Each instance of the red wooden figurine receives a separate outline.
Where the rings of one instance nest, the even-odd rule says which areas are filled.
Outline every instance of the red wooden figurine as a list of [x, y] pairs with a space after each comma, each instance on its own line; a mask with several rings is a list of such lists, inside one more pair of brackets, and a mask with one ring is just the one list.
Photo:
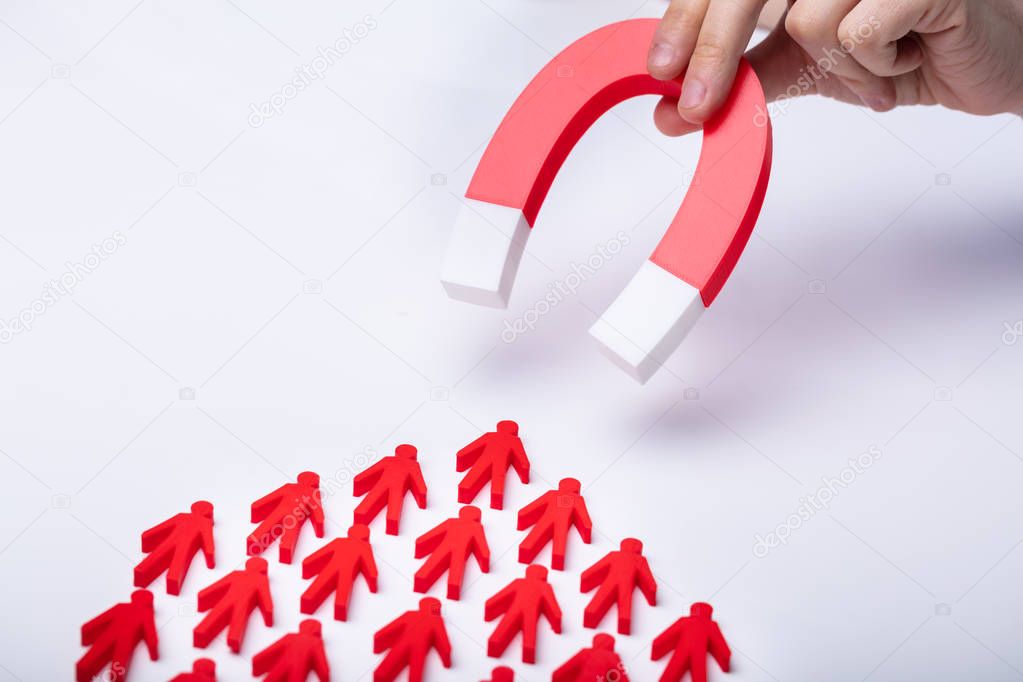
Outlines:
[[456, 472], [469, 470], [458, 486], [458, 501], [463, 504], [472, 503], [489, 480], [491, 499], [490, 507], [494, 509], [503, 509], [503, 499], [506, 475], [509, 468], [514, 468], [521, 482], [525, 484], [529, 482], [530, 463], [518, 434], [519, 426], [515, 421], [504, 420], [497, 423], [496, 431], [486, 433], [458, 451], [456, 458]]
[[420, 509], [426, 509], [427, 488], [417, 461], [417, 450], [413, 445], [403, 444], [397, 447], [393, 456], [385, 457], [375, 464], [355, 477], [353, 493], [355, 497], [365, 496], [355, 510], [355, 523], [369, 525], [386, 505], [386, 533], [390, 535], [398, 535], [403, 502], [406, 494], [410, 490]]
[[209, 612], [193, 630], [193, 642], [195, 647], [206, 648], [226, 626], [228, 645], [235, 654], [240, 651], [251, 613], [257, 608], [261, 611], [265, 625], [269, 627], [273, 625], [273, 608], [267, 575], [267, 562], [261, 558], [255, 557], [247, 560], [244, 569], [233, 571], [198, 593], [198, 609], [200, 613]]
[[134, 568], [134, 586], [147, 587], [161, 574], [166, 572], [166, 589], [168, 594], [179, 596], [182, 584], [195, 554], [202, 550], [208, 568], [215, 568], [213, 529], [213, 505], [206, 501], [197, 501], [191, 505], [190, 512], [180, 513], [145, 531], [141, 537], [141, 550], [149, 555]]
[[538, 623], [541, 615], [545, 617], [556, 634], [561, 632], [562, 613], [556, 599], [552, 588], [547, 581], [547, 569], [538, 565], [530, 565], [525, 572], [525, 577], [514, 580], [486, 602], [484, 618], [487, 623], [499, 616], [503, 616], [488, 641], [488, 657], [500, 657], [518, 632], [522, 632], [522, 660], [526, 663], [535, 663]]
[[448, 571], [447, 597], [458, 601], [468, 556], [475, 556], [482, 572], [489, 572], [490, 552], [483, 527], [480, 522], [481, 514], [476, 506], [467, 506], [460, 509], [457, 517], [445, 521], [418, 538], [415, 545], [415, 559], [431, 555], [415, 574], [414, 587], [416, 592], [425, 593], [444, 572]]
[[353, 583], [357, 576], [362, 575], [369, 587], [370, 592], [377, 593], [378, 571], [369, 539], [370, 531], [366, 525], [357, 524], [348, 529], [347, 537], [334, 539], [304, 560], [302, 564], [302, 575], [304, 579], [316, 577], [301, 597], [301, 613], [312, 615], [332, 591], [335, 595], [334, 618], [341, 621], [347, 620], [348, 606]]

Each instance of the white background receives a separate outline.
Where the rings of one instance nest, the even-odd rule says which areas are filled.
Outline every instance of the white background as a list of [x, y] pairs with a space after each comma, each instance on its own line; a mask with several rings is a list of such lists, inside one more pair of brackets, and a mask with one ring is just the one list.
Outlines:
[[[655, 680], [662, 666], [648, 661], [651, 639], [699, 598], [709, 600], [734, 651], [734, 681], [1023, 679], [1022, 340], [1003, 332], [1023, 317], [1022, 122], [1014, 117], [977, 118], [925, 108], [880, 115], [824, 101], [797, 101], [775, 117], [775, 169], [757, 231], [721, 296], [663, 372], [641, 388], [597, 353], [585, 331], [647, 256], [682, 199], [700, 141], [662, 139], [650, 124], [651, 98], [630, 101], [599, 121], [567, 161], [542, 212], [507, 312], [448, 301], [437, 279], [450, 219], [484, 144], [517, 94], [554, 52], [591, 29], [630, 16], [657, 16], [664, 4], [611, 0], [368, 0], [285, 4], [262, 0], [134, 0], [74, 3], [5, 1], [0, 6], [0, 318], [9, 321], [104, 238], [123, 232], [125, 244], [0, 349], [0, 679], [49, 681], [71, 677], [81, 623], [129, 595], [141, 531], [203, 497], [216, 504], [217, 570], [194, 564], [180, 599], [156, 591], [161, 661], [136, 656], [133, 680], [164, 680], [190, 665], [195, 592], [241, 562], [250, 502], [306, 469], [346, 479], [357, 452], [389, 454], [398, 442], [416, 443], [431, 493], [428, 512], [408, 506], [398, 539], [372, 529], [382, 573], [379, 596], [357, 587], [346, 625], [320, 614], [335, 680], [371, 679], [371, 632], [414, 604], [412, 538], [455, 511], [454, 451], [502, 418], [518, 419], [536, 476], [528, 489], [512, 481], [505, 512], [483, 511], [495, 558], [489, 577], [471, 570], [462, 603], [443, 603], [457, 665], [448, 672], [431, 663], [430, 680], [482, 680], [493, 663], [484, 656], [483, 601], [522, 570], [514, 559], [514, 511], [566, 474], [581, 478], [597, 531], [593, 545], [570, 544], [568, 572], [551, 577], [565, 612], [565, 635], [542, 632], [538, 666], [515, 665], [520, 680], [542, 680], [593, 634], [582, 628], [578, 573], [629, 534], [641, 538], [661, 586], [656, 609], [637, 601], [634, 634], [617, 642], [634, 680]], [[241, 657], [228, 653], [222, 639], [210, 648], [223, 680], [247, 679], [251, 655], [297, 625], [300, 570], [271, 563], [277, 622], [271, 631], [252, 621]], [[377, 26], [321, 78], [258, 128], [249, 125], [250, 105], [267, 101], [318, 53], [369, 15]], [[622, 229], [632, 243], [511, 344], [500, 331]], [[755, 535], [767, 535], [871, 445], [882, 456], [764, 558], [754, 556]], [[325, 502], [331, 537], [348, 526], [354, 502], [346, 488]], [[320, 546], [307, 529], [298, 556]]]

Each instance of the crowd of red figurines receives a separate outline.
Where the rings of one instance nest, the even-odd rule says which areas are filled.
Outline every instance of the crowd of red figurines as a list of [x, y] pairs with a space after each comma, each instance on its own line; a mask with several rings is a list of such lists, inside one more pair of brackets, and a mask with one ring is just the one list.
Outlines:
[[[135, 648], [144, 641], [152, 660], [159, 658], [152, 593], [145, 588], [165, 573], [167, 594], [178, 595], [194, 556], [201, 551], [209, 568], [215, 568], [212, 503], [198, 500], [191, 508], [142, 533], [141, 544], [146, 557], [134, 568], [135, 591], [128, 602], [117, 604], [82, 626], [82, 645], [89, 648], [76, 665], [77, 682], [88, 682], [104, 672], [109, 680], [126, 680]], [[286, 484], [251, 504], [251, 522], [259, 524], [246, 540], [249, 557], [242, 569], [232, 571], [198, 593], [198, 612], [206, 614], [193, 631], [193, 646], [204, 649], [225, 630], [229, 649], [239, 653], [252, 612], [258, 609], [267, 627], [273, 624], [273, 604], [265, 559], [258, 556], [277, 542], [280, 562], [290, 565], [301, 529], [308, 521], [319, 539], [324, 535], [324, 518], [318, 474], [303, 471], [294, 483]], [[519, 561], [528, 565], [523, 574], [485, 602], [484, 621], [500, 620], [488, 640], [487, 655], [499, 659], [517, 635], [521, 633], [523, 663], [535, 663], [539, 621], [542, 616], [556, 634], [561, 632], [562, 614], [544, 566], [531, 563], [548, 544], [552, 545], [551, 569], [564, 570], [568, 534], [573, 527], [585, 544], [591, 541], [592, 524], [577, 479], [567, 478], [519, 511], [517, 529], [529, 531], [519, 546]], [[313, 614], [333, 592], [335, 620], [346, 621], [352, 585], [360, 575], [371, 593], [377, 592], [377, 572], [368, 525], [386, 508], [386, 534], [398, 535], [405, 496], [410, 492], [419, 507], [426, 508], [427, 488], [418, 463], [416, 447], [404, 444], [354, 478], [354, 495], [362, 498], [346, 536], [333, 539], [302, 561], [302, 577], [312, 581], [301, 597], [300, 613]], [[490, 553], [479, 508], [470, 505], [489, 482], [491, 508], [502, 510], [505, 482], [509, 469], [528, 484], [530, 464], [514, 421], [500, 421], [493, 432], [486, 433], [456, 453], [456, 471], [467, 473], [458, 485], [459, 514], [415, 539], [415, 558], [425, 560], [414, 576], [414, 591], [424, 594], [446, 573], [448, 599], [459, 600], [466, 562], [473, 556], [484, 574], [490, 570]], [[373, 653], [385, 654], [374, 671], [374, 682], [391, 682], [407, 669], [410, 682], [423, 680], [428, 655], [435, 650], [445, 668], [452, 666], [451, 649], [438, 599], [427, 597], [374, 634]], [[613, 605], [617, 605], [617, 631], [630, 634], [633, 593], [638, 589], [650, 605], [655, 605], [657, 585], [638, 540], [626, 537], [619, 546], [581, 574], [581, 592], [596, 592], [584, 610], [584, 627], [596, 628]], [[688, 671], [693, 682], [706, 682], [708, 653], [727, 673], [731, 654], [707, 603], [697, 603], [652, 642], [653, 661], [671, 655], [660, 682], [679, 682]], [[303, 619], [297, 632], [289, 633], [253, 657], [251, 673], [267, 682], [299, 682], [314, 674], [323, 682], [331, 678], [319, 620]], [[591, 643], [553, 672], [552, 682], [629, 682], [629, 677], [610, 634], [596, 634]], [[191, 671], [175, 676], [171, 682], [215, 682], [216, 666], [210, 658], [199, 658]], [[514, 671], [504, 665], [493, 670], [491, 682], [514, 682]]]

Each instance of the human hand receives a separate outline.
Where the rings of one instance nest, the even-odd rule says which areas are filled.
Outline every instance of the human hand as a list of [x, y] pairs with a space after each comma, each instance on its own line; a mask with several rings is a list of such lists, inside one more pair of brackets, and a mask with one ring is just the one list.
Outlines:
[[[788, 0], [789, 9], [768, 37], [746, 54], [762, 82], [768, 102], [808, 94], [817, 94], [883, 111], [910, 104], [938, 105], [975, 114], [1023, 113], [1023, 0]], [[654, 78], [673, 79], [686, 71], [680, 100], [663, 99], [654, 110], [655, 125], [667, 135], [680, 135], [698, 129], [722, 105], [731, 88], [738, 66], [765, 0], [672, 0], [652, 42], [647, 65]]]

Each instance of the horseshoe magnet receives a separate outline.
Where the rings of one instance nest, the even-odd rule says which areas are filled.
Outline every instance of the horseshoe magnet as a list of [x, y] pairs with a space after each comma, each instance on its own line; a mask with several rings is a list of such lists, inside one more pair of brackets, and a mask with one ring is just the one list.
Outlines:
[[[610, 25], [584, 36], [561, 52], [535, 76], [506, 114], [478, 164], [450, 238], [441, 279], [450, 297], [482, 305], [505, 308], [527, 238], [555, 176], [579, 138], [601, 115], [620, 102], [639, 95], [680, 96], [681, 80], [659, 82], [646, 72], [646, 54], [658, 21], [638, 18]], [[733, 269], [748, 240], [763, 202], [771, 166], [771, 129], [762, 87], [748, 62], [742, 60], [731, 95], [717, 114], [704, 127], [703, 144], [694, 179], [677, 213], [653, 253], [590, 331], [610, 358], [640, 382], [647, 381], [678, 346], [706, 307], [710, 306]]]

